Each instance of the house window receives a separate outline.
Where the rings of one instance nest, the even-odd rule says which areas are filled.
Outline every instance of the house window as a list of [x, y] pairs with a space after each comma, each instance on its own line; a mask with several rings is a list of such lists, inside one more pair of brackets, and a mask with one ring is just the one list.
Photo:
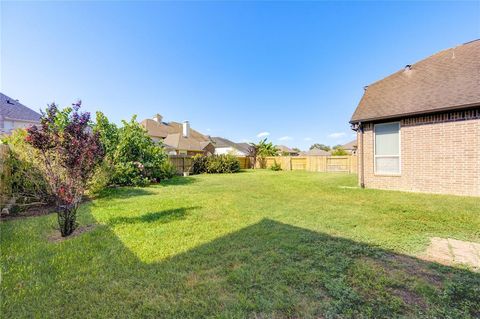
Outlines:
[[374, 158], [375, 174], [396, 175], [400, 174], [400, 122], [390, 123], [376, 124], [374, 127], [375, 144], [374, 145]]
[[11, 121], [5, 120], [4, 123], [4, 131], [8, 133], [12, 130], [13, 130], [14, 126], [14, 123]]

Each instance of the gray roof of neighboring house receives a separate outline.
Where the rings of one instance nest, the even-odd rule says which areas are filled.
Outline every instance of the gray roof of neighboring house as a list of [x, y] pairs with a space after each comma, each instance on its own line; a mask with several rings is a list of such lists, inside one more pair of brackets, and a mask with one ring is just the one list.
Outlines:
[[246, 154], [249, 154], [252, 148], [250, 144], [246, 143], [236, 143], [237, 147], [239, 148], [236, 148], [240, 151], [241, 151]]
[[364, 94], [350, 121], [352, 123], [409, 116], [479, 106], [480, 102], [480, 40], [476, 40], [445, 50], [441, 51], [366, 87]]
[[248, 154], [250, 151], [251, 146], [247, 143], [236, 143], [232, 141], [225, 138], [219, 137], [211, 137], [211, 139], [215, 147], [219, 148], [230, 147], [234, 148], [239, 151]]
[[318, 148], [313, 148], [305, 153], [305, 155], [310, 156], [327, 156], [331, 155], [331, 153]]
[[284, 145], [277, 145], [275, 146], [280, 152], [293, 153], [298, 153], [298, 152]]
[[211, 137], [212, 142], [214, 143], [215, 147], [223, 148], [224, 147], [234, 147], [236, 143], [225, 138], [219, 137]]
[[357, 141], [356, 139], [351, 141], [350, 142], [343, 145], [342, 146], [343, 149], [346, 150], [353, 150], [357, 149]]
[[4, 119], [8, 119], [24, 121], [31, 122], [39, 122], [41, 115], [38, 113], [20, 103], [14, 99], [11, 98], [0, 92], [0, 114]]

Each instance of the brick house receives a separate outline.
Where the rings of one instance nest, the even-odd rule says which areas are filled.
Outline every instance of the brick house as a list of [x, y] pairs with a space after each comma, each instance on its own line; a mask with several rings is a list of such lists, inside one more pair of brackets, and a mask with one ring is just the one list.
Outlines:
[[480, 196], [480, 39], [439, 52], [413, 65], [408, 65], [403, 69], [365, 88], [364, 94], [350, 121], [357, 134], [359, 166], [359, 183], [362, 187], [433, 193]]
[[32, 125], [39, 124], [41, 115], [33, 110], [20, 103], [19, 101], [12, 98], [0, 92], [0, 136], [4, 134], [10, 134], [14, 130], [20, 128], [26, 128]]
[[187, 155], [192, 156], [198, 154], [209, 155], [215, 153], [215, 147], [209, 137], [191, 128], [189, 121], [184, 121], [183, 123], [173, 122], [164, 122], [163, 118], [160, 114], [156, 114], [152, 119], [145, 119], [139, 123], [146, 129], [149, 136], [156, 142], [161, 142], [170, 155]]

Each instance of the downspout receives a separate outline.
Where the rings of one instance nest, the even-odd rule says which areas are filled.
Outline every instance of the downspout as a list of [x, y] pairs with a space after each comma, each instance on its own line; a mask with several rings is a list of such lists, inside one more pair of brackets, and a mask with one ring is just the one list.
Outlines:
[[360, 164], [361, 165], [360, 176], [360, 184], [361, 188], [365, 188], [364, 177], [364, 127], [362, 123], [360, 121], [359, 124], [360, 137], [361, 145]]

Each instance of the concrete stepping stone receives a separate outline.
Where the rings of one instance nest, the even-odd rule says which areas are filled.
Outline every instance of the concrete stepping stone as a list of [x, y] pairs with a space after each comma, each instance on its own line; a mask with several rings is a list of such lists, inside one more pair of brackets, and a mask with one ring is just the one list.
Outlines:
[[433, 237], [430, 244], [427, 249], [425, 255], [425, 259], [447, 265], [462, 264], [474, 268], [474, 270], [480, 270], [480, 243], [464, 241], [448, 238]]

